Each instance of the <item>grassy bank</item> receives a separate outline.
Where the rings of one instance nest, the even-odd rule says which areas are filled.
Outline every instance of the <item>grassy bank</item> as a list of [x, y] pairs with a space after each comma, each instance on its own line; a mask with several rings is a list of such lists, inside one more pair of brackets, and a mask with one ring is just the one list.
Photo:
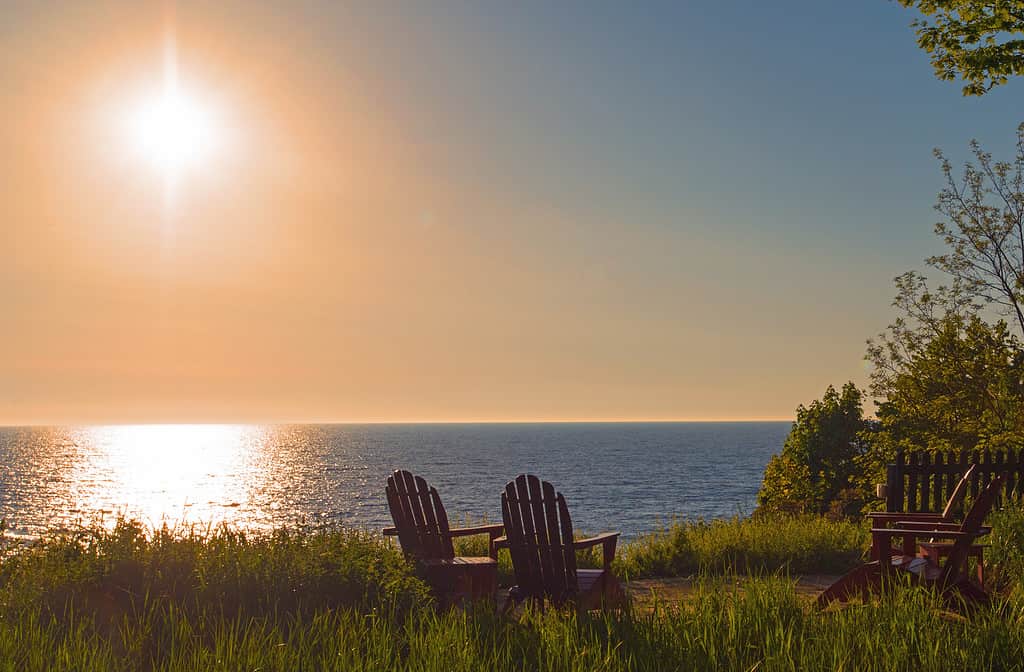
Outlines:
[[[122, 522], [112, 531], [89, 529], [51, 537], [0, 558], [0, 670], [428, 670], [635, 670], [658, 669], [737, 670], [817, 670], [966, 669], [1015, 669], [1024, 658], [1023, 601], [1015, 597], [964, 619], [945, 613], [928, 593], [905, 588], [875, 604], [822, 613], [814, 610], [787, 579], [771, 576], [737, 581], [736, 571], [836, 572], [857, 559], [868, 539], [862, 525], [795, 518], [678, 523], [621, 548], [618, 570], [637, 576], [696, 574], [696, 590], [683, 603], [660, 603], [651, 611], [578, 616], [552, 610], [503, 618], [483, 609], [439, 611], [396, 547], [374, 535], [346, 530], [295, 529], [253, 536], [229, 531], [164, 530], [149, 535], [135, 523]], [[1017, 528], [1006, 522], [1002, 552], [1011, 557]]]
[[1018, 619], [987, 610], [963, 621], [946, 616], [925, 592], [907, 590], [877, 604], [824, 613], [809, 610], [788, 582], [778, 579], [753, 580], [738, 592], [726, 577], [703, 582], [693, 598], [680, 605], [665, 605], [652, 612], [578, 616], [551, 610], [504, 619], [487, 610], [437, 612], [426, 608], [403, 612], [362, 610], [349, 607], [267, 619], [210, 613], [194, 616], [155, 601], [111, 633], [97, 628], [89, 617], [69, 615], [65, 620], [49, 621], [30, 615], [0, 621], [0, 670], [222, 670], [226, 671], [323, 670], [798, 670], [1019, 669], [1024, 651], [1024, 632]]

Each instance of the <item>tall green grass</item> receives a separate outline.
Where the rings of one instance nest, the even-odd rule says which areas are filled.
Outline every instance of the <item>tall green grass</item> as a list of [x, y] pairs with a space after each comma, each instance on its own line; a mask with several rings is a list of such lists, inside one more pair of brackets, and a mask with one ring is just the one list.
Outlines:
[[[396, 546], [370, 534], [347, 530], [290, 529], [264, 534], [246, 534], [224, 528], [147, 531], [132, 521], [121, 521], [113, 530], [87, 529], [50, 536], [18, 551], [7, 548], [0, 557], [0, 670], [162, 671], [193, 670], [553, 670], [788, 670], [1021, 669], [1024, 658], [1024, 598], [1016, 593], [966, 617], [948, 614], [934, 595], [920, 589], [900, 588], [873, 603], [820, 612], [783, 577], [739, 577], [730, 572], [835, 571], [857, 559], [867, 542], [866, 526], [807, 518], [755, 519], [700, 523], [680, 523], [621, 547], [618, 572], [635, 576], [694, 574], [694, 589], [682, 602], [657, 602], [651, 609], [584, 615], [550, 609], [501, 618], [490, 605], [439, 611]], [[1000, 525], [1008, 540], [999, 552], [1012, 556], [1024, 516]]]
[[0, 670], [124, 670], [222, 670], [226, 671], [317, 670], [553, 670], [804, 670], [1019, 669], [1024, 652], [1024, 634], [1017, 605], [982, 611], [966, 619], [950, 617], [927, 591], [904, 589], [872, 604], [831, 612], [815, 612], [794, 592], [792, 584], [780, 579], [751, 579], [739, 590], [729, 577], [699, 580], [695, 596], [680, 604], [665, 604], [645, 613], [578, 614], [551, 610], [504, 618], [483, 607], [439, 612], [425, 607], [406, 611], [367, 611], [351, 608], [315, 611], [303, 617], [253, 618], [236, 615], [193, 616], [154, 601], [113, 633], [99, 634], [86, 617], [69, 617], [69, 623], [48, 622], [33, 616], [0, 620]]
[[[708, 521], [678, 521], [618, 546], [614, 568], [619, 576], [630, 579], [687, 576], [699, 573], [770, 573], [774, 572], [840, 574], [857, 565], [863, 558], [870, 541], [866, 523], [843, 520], [835, 521], [812, 515], [773, 515]], [[487, 555], [487, 536], [479, 535], [455, 539], [456, 555]], [[602, 550], [596, 548], [577, 555], [579, 567], [600, 567]], [[508, 554], [503, 552], [499, 554], [499, 581], [504, 584], [512, 581], [512, 570]]]
[[867, 527], [860, 522], [834, 521], [811, 515], [772, 515], [709, 521], [679, 522], [645, 535], [624, 546], [618, 554], [617, 568], [623, 575], [634, 578], [682, 576], [701, 571], [715, 573], [731, 572], [756, 573], [783, 571], [794, 573], [843, 573], [860, 562], [870, 540]]
[[112, 623], [155, 602], [171, 605], [189, 615], [210, 611], [244, 617], [264, 617], [344, 606], [391, 605], [405, 610], [429, 602], [428, 591], [396, 547], [369, 533], [345, 529], [279, 529], [266, 534], [241, 532], [224, 527], [211, 530], [192, 527], [175, 530], [163, 528], [148, 533], [137, 521], [120, 520], [112, 530], [97, 526], [49, 535], [23, 550], [7, 546], [0, 557], [0, 614], [29, 609], [45, 618], [62, 619], [69, 611], [98, 615]]

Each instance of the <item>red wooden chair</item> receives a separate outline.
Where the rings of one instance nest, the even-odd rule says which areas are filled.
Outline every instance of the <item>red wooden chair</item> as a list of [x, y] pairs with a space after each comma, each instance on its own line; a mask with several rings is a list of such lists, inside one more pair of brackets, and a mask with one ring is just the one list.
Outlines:
[[873, 523], [880, 523], [883, 525], [872, 525], [878, 527], [895, 522], [948, 523], [953, 523], [957, 511], [969, 487], [969, 480], [978, 465], [971, 465], [965, 472], [950, 495], [944, 509], [941, 513], [929, 512], [871, 512], [867, 514]]
[[[975, 539], [990, 530], [981, 525], [992, 508], [1004, 481], [1004, 476], [996, 476], [978, 496], [960, 525], [925, 523], [906, 523], [894, 528], [872, 528], [872, 557], [879, 558], [853, 570], [839, 579], [820, 595], [817, 603], [821, 608], [836, 600], [844, 602], [854, 595], [861, 595], [865, 601], [870, 593], [879, 591], [887, 582], [901, 574], [908, 576], [912, 582], [932, 587], [939, 591], [951, 606], [957, 606], [963, 601], [969, 603], [983, 603], [988, 601], [988, 596], [982, 588], [972, 583], [966, 571], [966, 561]], [[914, 548], [914, 539], [923, 538], [952, 539], [953, 545], [943, 564], [931, 558], [916, 557], [912, 554], [891, 555], [892, 540], [897, 537], [903, 537], [903, 548]]]
[[[527, 599], [543, 607], [545, 599], [555, 606], [571, 604], [582, 610], [603, 607], [621, 606], [626, 598], [623, 588], [611, 569], [619, 533], [607, 533], [581, 540], [574, 540], [572, 523], [564, 498], [551, 484], [532, 475], [520, 475], [508, 484], [501, 496], [503, 519], [507, 536], [499, 545], [509, 548], [516, 582], [509, 592], [505, 611]], [[577, 569], [576, 551], [592, 548], [599, 545], [603, 548], [603, 565], [602, 569]]]
[[[386, 493], [388, 504], [395, 526], [382, 531], [387, 536], [397, 536], [404, 553], [418, 563], [426, 579], [443, 603], [451, 603], [464, 598], [493, 598], [497, 589], [497, 569], [495, 539], [501, 535], [504, 526], [497, 524], [482, 525], [451, 529], [445, 509], [435, 488], [428, 485], [424, 479], [404, 470], [396, 470], [387, 480]], [[478, 534], [489, 534], [489, 557], [459, 557], [454, 554], [453, 538]]]
[[[970, 478], [978, 465], [971, 465], [966, 471], [953, 490], [942, 512], [873, 512], [866, 514], [872, 521], [874, 527], [913, 527], [924, 526], [930, 529], [934, 527], [948, 527], [953, 530], [957, 529], [958, 524], [954, 522], [957, 511], [968, 490]], [[888, 556], [917, 555], [938, 563], [951, 553], [954, 542], [934, 539], [923, 541], [908, 539], [902, 540], [909, 545], [898, 548], [888, 549]], [[974, 559], [976, 564], [976, 575], [980, 586], [984, 587], [984, 544], [972, 544], [968, 552], [968, 557]], [[873, 547], [871, 560], [879, 560], [878, 554], [886, 554], [886, 550]]]

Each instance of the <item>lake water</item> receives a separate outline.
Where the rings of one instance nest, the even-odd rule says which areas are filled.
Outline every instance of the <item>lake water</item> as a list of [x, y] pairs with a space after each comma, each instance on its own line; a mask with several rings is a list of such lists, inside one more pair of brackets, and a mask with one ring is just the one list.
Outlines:
[[500, 521], [500, 493], [505, 483], [524, 471], [550, 481], [566, 496], [576, 528], [588, 532], [619, 530], [628, 538], [677, 517], [712, 518], [751, 513], [767, 459], [779, 450], [791, 424], [787, 422], [741, 423], [634, 423], [230, 426], [224, 425], [157, 425], [66, 428], [0, 428], [0, 514], [14, 535], [33, 536], [48, 528], [100, 521], [109, 525], [120, 513], [149, 523], [229, 523], [240, 527], [265, 529], [301, 521], [378, 528], [391, 523], [383, 493], [386, 476], [395, 468], [408, 468], [438, 488], [453, 525], [467, 517]]

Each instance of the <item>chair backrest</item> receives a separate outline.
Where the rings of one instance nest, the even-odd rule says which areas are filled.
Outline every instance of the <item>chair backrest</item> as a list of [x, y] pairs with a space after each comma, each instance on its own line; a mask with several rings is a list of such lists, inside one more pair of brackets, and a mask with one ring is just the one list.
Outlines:
[[518, 590], [524, 598], [541, 599], [545, 597], [555, 604], [561, 604], [575, 596], [578, 591], [577, 571], [572, 523], [564, 498], [551, 484], [533, 475], [521, 474], [508, 484], [501, 496], [503, 520]]
[[[994, 477], [982, 492], [977, 497], [961, 523], [959, 532], [973, 534], [979, 532], [985, 519], [991, 510], [1001, 490], [1005, 476], [999, 475]], [[944, 585], [948, 585], [959, 579], [965, 568], [967, 557], [975, 538], [974, 536], [956, 538], [948, 558], [938, 580]]]
[[404, 470], [397, 470], [387, 479], [386, 494], [389, 507], [403, 551], [408, 555], [424, 560], [449, 560], [455, 557], [447, 515], [436, 489], [428, 485], [424, 479]]
[[977, 464], [972, 464], [965, 472], [960, 480], [952, 492], [942, 513], [943, 520], [948, 521], [952, 520], [958, 506], [966, 494], [969, 484], [969, 479], [977, 467]]

